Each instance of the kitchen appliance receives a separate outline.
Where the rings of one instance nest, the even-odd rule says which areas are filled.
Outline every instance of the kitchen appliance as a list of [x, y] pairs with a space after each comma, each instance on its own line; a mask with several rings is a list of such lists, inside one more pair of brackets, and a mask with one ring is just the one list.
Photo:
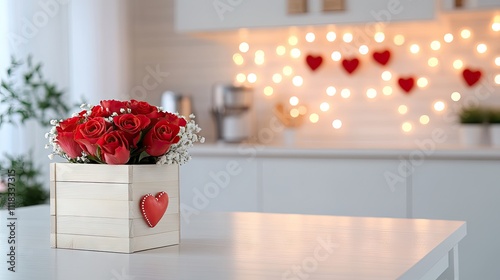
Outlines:
[[192, 112], [192, 107], [191, 98], [178, 92], [169, 91], [165, 91], [162, 95], [161, 103], [161, 107], [166, 111], [174, 113], [178, 113], [182, 116], [186, 117], [188, 119]]
[[252, 106], [253, 100], [253, 89], [248, 87], [223, 84], [215, 84], [213, 88], [212, 111], [216, 124], [217, 134], [217, 140], [227, 142], [236, 143], [248, 140], [253, 133], [254, 122]]

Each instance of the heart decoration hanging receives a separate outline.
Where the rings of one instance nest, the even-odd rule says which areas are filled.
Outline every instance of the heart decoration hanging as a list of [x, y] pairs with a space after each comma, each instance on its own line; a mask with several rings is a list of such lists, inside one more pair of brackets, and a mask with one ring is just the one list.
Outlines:
[[379, 64], [384, 66], [385, 65], [389, 62], [391, 56], [391, 52], [388, 50], [383, 50], [385, 51], [378, 52], [374, 52], [373, 55], [372, 54], [374, 60]]
[[407, 78], [400, 78], [398, 79], [398, 83], [402, 90], [403, 89], [408, 95], [413, 88], [415, 84], [415, 80], [413, 77], [409, 77]]
[[342, 61], [342, 65], [345, 70], [350, 74], [352, 74], [358, 67], [360, 63], [359, 59], [355, 58], [351, 59], [343, 59]]
[[158, 193], [154, 196], [152, 194], [148, 194], [144, 195], [140, 201], [140, 209], [143, 217], [147, 224], [152, 228], [156, 226], [163, 216], [167, 209], [169, 202], [169, 198], [167, 193], [162, 191]]
[[462, 75], [465, 81], [469, 87], [472, 87], [474, 85], [481, 79], [482, 73], [480, 70], [475, 70], [468, 68], [467, 68], [463, 70]]
[[314, 71], [320, 67], [323, 61], [323, 60], [322, 56], [318, 55], [319, 56], [307, 55], [306, 60], [306, 62], [309, 67], [312, 71]]

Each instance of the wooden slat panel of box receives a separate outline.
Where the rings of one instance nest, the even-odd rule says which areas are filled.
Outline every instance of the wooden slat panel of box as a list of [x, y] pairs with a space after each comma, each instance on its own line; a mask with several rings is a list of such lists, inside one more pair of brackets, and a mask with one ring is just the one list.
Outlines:
[[[127, 253], [179, 244], [180, 240], [179, 191], [179, 172], [178, 165], [117, 165], [52, 163], [50, 176], [51, 230], [51, 247], [60, 248], [90, 250]], [[164, 214], [156, 225], [152, 228], [144, 219], [141, 207], [141, 201], [147, 193], [153, 196], [164, 191], [168, 196], [168, 205]]]

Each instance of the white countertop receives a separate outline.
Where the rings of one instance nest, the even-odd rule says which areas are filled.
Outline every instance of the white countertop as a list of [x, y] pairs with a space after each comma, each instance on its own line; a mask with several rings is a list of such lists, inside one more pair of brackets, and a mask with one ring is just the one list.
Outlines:
[[[7, 271], [6, 246], [1, 246], [4, 259], [0, 275], [0, 279], [74, 279], [128, 279], [218, 279], [296, 279], [299, 274], [304, 280], [306, 275], [311, 279], [436, 279], [448, 266], [448, 252], [458, 252], [454, 249], [466, 233], [466, 222], [435, 220], [352, 217], [256, 213], [204, 213], [192, 218], [189, 224], [182, 223], [181, 244], [172, 246], [129, 254], [98, 252], [49, 248], [49, 205], [17, 208], [14, 217], [8, 216], [6, 210], [0, 211], [0, 217], [5, 225], [15, 217], [16, 230], [12, 234], [16, 241], [15, 257], [16, 272]], [[1, 230], [0, 235], [3, 244], [7, 242], [7, 230]]]
[[191, 155], [195, 157], [246, 157], [250, 156], [260, 158], [267, 158], [271, 157], [282, 158], [355, 158], [378, 159], [407, 159], [411, 157], [424, 157], [427, 159], [454, 159], [477, 160], [500, 160], [500, 147], [496, 148], [492, 147], [468, 147], [457, 145], [453, 146], [449, 145], [435, 146], [430, 145], [418, 147], [420, 146], [375, 145], [369, 146], [365, 145], [345, 144], [330, 144], [323, 143], [319, 144], [297, 145], [286, 146], [284, 145], [267, 145], [247, 143], [236, 144], [220, 143], [205, 143], [196, 145], [190, 151]]

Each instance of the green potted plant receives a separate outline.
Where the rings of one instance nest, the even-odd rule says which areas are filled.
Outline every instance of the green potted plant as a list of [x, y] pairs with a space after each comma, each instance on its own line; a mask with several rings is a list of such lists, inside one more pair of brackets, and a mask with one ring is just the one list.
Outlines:
[[489, 138], [488, 136], [487, 121], [488, 118], [486, 110], [478, 106], [472, 107], [463, 107], [459, 113], [460, 124], [461, 122], [460, 131], [460, 135], [461, 141], [464, 145], [469, 146], [483, 146], [488, 144]]
[[488, 121], [489, 123], [490, 141], [493, 146], [500, 146], [500, 108], [490, 108], [488, 111]]
[[[13, 125], [18, 128], [22, 128], [27, 122], [32, 121], [43, 127], [48, 126], [51, 119], [58, 118], [66, 115], [70, 111], [70, 106], [66, 104], [67, 100], [64, 92], [44, 77], [41, 63], [35, 63], [30, 55], [26, 59], [20, 60], [11, 57], [11, 63], [0, 81], [0, 104], [6, 105], [0, 108], [0, 127], [7, 124]], [[35, 160], [30, 153], [17, 155], [7, 154], [0, 154], [0, 209], [13, 206], [20, 207], [46, 203], [49, 196], [48, 186], [44, 186], [42, 175], [43, 171], [42, 167], [37, 165]]]

